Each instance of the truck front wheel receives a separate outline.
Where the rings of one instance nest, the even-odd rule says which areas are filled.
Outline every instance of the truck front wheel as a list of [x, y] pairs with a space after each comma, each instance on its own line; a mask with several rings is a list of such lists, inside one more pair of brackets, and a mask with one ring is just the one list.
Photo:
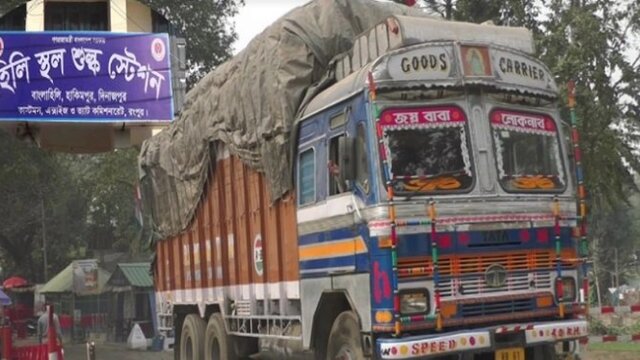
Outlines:
[[190, 314], [185, 317], [180, 338], [180, 360], [199, 360], [203, 358], [204, 346], [205, 322], [197, 314]]
[[364, 359], [360, 333], [360, 328], [356, 314], [352, 311], [344, 311], [338, 315], [334, 321], [330, 332], [327, 350], [327, 360], [343, 359], [346, 360], [360, 360]]
[[233, 347], [231, 346], [230, 339], [226, 332], [223, 318], [220, 313], [215, 313], [210, 316], [206, 329], [205, 336], [205, 349], [204, 360], [231, 360], [235, 358], [232, 351]]

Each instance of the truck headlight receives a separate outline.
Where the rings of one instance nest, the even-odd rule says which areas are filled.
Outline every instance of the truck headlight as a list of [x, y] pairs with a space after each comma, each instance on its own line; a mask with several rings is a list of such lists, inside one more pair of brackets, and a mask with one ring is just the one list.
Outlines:
[[[562, 277], [556, 279], [556, 298], [558, 302], [570, 302], [575, 300], [577, 291], [575, 278], [571, 277]], [[562, 288], [561, 294], [560, 295], [559, 287], [560, 283]]]
[[411, 289], [407, 290], [401, 290], [399, 294], [400, 298], [400, 310], [401, 314], [405, 315], [420, 314], [425, 314], [429, 312], [429, 294], [427, 289]]

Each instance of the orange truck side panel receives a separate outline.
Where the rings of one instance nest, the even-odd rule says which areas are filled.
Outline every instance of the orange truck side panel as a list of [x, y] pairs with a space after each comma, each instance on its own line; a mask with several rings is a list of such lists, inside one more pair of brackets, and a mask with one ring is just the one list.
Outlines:
[[232, 156], [223, 159], [219, 159], [205, 187], [203, 196], [190, 226], [182, 233], [156, 243], [157, 262], [156, 287], [159, 291], [220, 287], [225, 286], [295, 281], [299, 279], [295, 204], [292, 195], [271, 204], [268, 185], [263, 176]]

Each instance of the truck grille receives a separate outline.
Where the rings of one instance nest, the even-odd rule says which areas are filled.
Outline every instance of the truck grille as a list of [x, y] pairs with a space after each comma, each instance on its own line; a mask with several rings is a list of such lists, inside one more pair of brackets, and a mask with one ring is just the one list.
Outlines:
[[[552, 282], [549, 270], [544, 272], [537, 272], [530, 277], [528, 273], [509, 273], [506, 281], [504, 285], [500, 287], [488, 287], [485, 283], [484, 275], [467, 276], [456, 279], [452, 278], [440, 280], [438, 284], [438, 289], [443, 298], [452, 297], [458, 295], [464, 296], [493, 294], [501, 292], [507, 292], [511, 293], [521, 291], [528, 291], [544, 289], [545, 290], [551, 289]], [[462, 293], [459, 292], [462, 287]]]
[[[527, 271], [547, 269], [551, 269], [555, 267], [555, 251], [551, 250], [535, 250], [537, 251], [515, 252], [481, 255], [463, 255], [459, 256], [451, 255], [446, 255], [441, 257], [439, 263], [439, 275], [444, 277], [477, 274], [483, 274], [487, 267], [493, 264], [501, 264], [508, 272], [519, 271]], [[398, 273], [400, 278], [408, 278], [429, 276], [433, 276], [433, 263], [430, 257], [404, 257], [399, 259], [398, 268]], [[573, 259], [577, 257], [574, 249], [564, 249], [562, 252], [562, 259]], [[564, 264], [563, 269], [573, 268], [575, 265]]]
[[512, 313], [530, 311], [534, 310], [534, 303], [535, 299], [531, 298], [529, 299], [522, 299], [491, 302], [485, 302], [469, 304], [462, 304], [460, 307], [460, 314], [463, 318], [468, 317], [484, 316], [491, 315]]

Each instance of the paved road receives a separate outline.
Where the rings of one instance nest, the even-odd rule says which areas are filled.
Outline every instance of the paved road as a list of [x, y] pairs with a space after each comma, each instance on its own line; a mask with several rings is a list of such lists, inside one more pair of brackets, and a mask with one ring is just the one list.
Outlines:
[[[96, 344], [96, 360], [173, 360], [173, 352], [167, 352], [163, 351], [159, 352], [128, 350], [124, 344]], [[86, 348], [84, 344], [74, 345], [65, 345], [65, 360], [86, 360]]]
[[[113, 359], [120, 360], [173, 360], [173, 352], [166, 352], [136, 351], [127, 349], [124, 344], [112, 344], [99, 344], [96, 348], [96, 360], [109, 360]], [[582, 354], [582, 360], [636, 360], [640, 359], [640, 354], [633, 352], [621, 352], [587, 351]], [[86, 349], [84, 345], [65, 345], [65, 360], [86, 360]]]

